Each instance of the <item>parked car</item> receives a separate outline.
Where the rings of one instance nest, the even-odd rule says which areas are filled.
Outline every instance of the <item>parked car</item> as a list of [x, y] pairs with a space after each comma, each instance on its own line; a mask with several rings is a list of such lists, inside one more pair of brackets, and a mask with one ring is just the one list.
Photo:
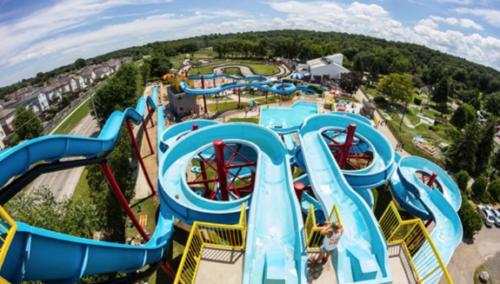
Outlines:
[[485, 206], [478, 205], [476, 209], [477, 211], [481, 216], [482, 217], [485, 224], [485, 225], [490, 227], [494, 225], [495, 223], [494, 218], [491, 212], [484, 207]]
[[491, 212], [492, 215], [495, 222], [495, 225], [500, 226], [500, 212], [492, 207], [493, 206], [486, 206], [486, 209]]

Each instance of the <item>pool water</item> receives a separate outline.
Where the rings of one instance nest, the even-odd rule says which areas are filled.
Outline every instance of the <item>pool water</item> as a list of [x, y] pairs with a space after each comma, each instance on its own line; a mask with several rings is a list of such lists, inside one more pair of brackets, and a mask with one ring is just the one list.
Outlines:
[[259, 124], [273, 129], [281, 132], [294, 131], [298, 129], [303, 122], [305, 118], [311, 115], [318, 113], [318, 107], [316, 103], [302, 102], [296, 102], [293, 106], [289, 107], [269, 106], [270, 107], [263, 106], [261, 110], [260, 120]]

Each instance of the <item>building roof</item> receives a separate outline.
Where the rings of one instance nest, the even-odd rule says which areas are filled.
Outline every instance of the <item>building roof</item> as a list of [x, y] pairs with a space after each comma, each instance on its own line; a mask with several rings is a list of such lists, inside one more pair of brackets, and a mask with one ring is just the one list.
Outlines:
[[322, 67], [322, 66], [331, 65], [336, 65], [340, 67], [345, 68], [338, 62], [342, 62], [343, 58], [343, 55], [339, 53], [340, 54], [331, 55], [324, 57], [314, 59], [307, 61], [307, 65], [311, 68]]
[[16, 112], [16, 109], [14, 108], [8, 108], [0, 110], [0, 119], [5, 118], [3, 117], [7, 117], [14, 112]]

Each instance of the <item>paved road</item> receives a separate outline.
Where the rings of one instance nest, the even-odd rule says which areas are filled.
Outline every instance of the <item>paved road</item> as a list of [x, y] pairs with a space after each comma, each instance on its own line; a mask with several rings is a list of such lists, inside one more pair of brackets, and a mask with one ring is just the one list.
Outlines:
[[[71, 197], [77, 185], [84, 168], [85, 167], [81, 167], [52, 173], [44, 174], [40, 176], [32, 183], [31, 190], [40, 186], [44, 185], [50, 188], [57, 200], [61, 200], [65, 197]], [[73, 135], [89, 137], [97, 137], [99, 133], [99, 129], [97, 123], [89, 113], [69, 134]]]

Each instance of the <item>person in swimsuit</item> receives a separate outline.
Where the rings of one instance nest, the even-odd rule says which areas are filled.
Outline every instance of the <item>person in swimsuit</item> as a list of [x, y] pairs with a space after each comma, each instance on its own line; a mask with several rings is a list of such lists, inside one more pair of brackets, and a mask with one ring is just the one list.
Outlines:
[[323, 230], [319, 233], [324, 236], [323, 244], [321, 245], [319, 254], [314, 260], [314, 262], [319, 262], [324, 260], [328, 260], [330, 256], [332, 251], [336, 249], [344, 230], [341, 224], [337, 223], [333, 224], [327, 221]]

